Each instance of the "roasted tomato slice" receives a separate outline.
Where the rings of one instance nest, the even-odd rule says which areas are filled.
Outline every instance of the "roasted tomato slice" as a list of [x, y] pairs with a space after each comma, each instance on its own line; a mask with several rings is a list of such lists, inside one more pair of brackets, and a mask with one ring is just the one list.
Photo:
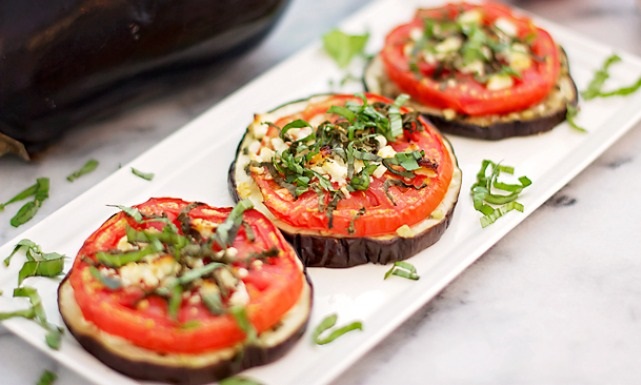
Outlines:
[[550, 35], [526, 17], [514, 15], [509, 8], [496, 4], [479, 4], [455, 3], [436, 8], [418, 10], [412, 22], [398, 26], [387, 35], [381, 55], [388, 77], [403, 91], [422, 104], [441, 109], [451, 109], [456, 112], [472, 116], [507, 113], [524, 109], [544, 99], [555, 85], [560, 72], [559, 49]]
[[[123, 211], [114, 215], [87, 239], [79, 252], [68, 278], [73, 288], [76, 301], [86, 319], [105, 332], [124, 338], [133, 344], [160, 353], [200, 353], [233, 346], [247, 337], [230, 310], [234, 306], [243, 308], [247, 318], [258, 333], [274, 327], [285, 313], [298, 301], [305, 279], [297, 257], [274, 226], [258, 211], [250, 209], [242, 213], [242, 221], [228, 247], [220, 248], [220, 242], [207, 242], [230, 214], [231, 208], [214, 208], [201, 203], [193, 204], [174, 198], [154, 198], [133, 208], [142, 215], [142, 221]], [[144, 252], [158, 241], [163, 251]], [[140, 252], [147, 254], [142, 258], [132, 256]]]
[[[276, 218], [296, 228], [315, 231], [325, 234], [359, 237], [393, 234], [404, 225], [410, 226], [427, 218], [443, 200], [453, 175], [452, 157], [439, 132], [422, 117], [389, 99], [372, 94], [362, 95], [331, 95], [311, 99], [302, 106], [301, 102], [280, 108], [275, 116], [263, 115], [259, 119], [274, 119], [274, 122], [256, 122], [253, 131], [262, 131], [259, 146], [249, 145], [251, 163], [249, 170], [262, 195], [263, 203]], [[403, 124], [395, 137], [380, 131], [393, 124]]]

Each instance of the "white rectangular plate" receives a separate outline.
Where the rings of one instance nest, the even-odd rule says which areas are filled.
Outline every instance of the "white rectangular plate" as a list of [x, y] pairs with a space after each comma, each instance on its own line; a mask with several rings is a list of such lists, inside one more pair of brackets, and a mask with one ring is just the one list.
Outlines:
[[[310, 325], [315, 325], [327, 314], [338, 313], [340, 324], [355, 320], [363, 321], [364, 331], [351, 333], [326, 346], [313, 346], [309, 331], [287, 356], [274, 364], [250, 370], [246, 374], [267, 384], [326, 384], [381, 340], [404, 320], [434, 296], [490, 247], [543, 203], [635, 124], [641, 116], [641, 93], [629, 97], [583, 102], [579, 120], [590, 132], [584, 135], [563, 124], [542, 135], [491, 142], [451, 137], [464, 177], [459, 203], [450, 228], [439, 242], [411, 259], [422, 277], [418, 282], [401, 279], [382, 280], [387, 266], [362, 266], [343, 270], [309, 269], [315, 288], [315, 304]], [[328, 92], [329, 79], [338, 80], [343, 76], [317, 43], [252, 82], [132, 162], [130, 166], [156, 173], [155, 180], [148, 182], [134, 176], [124, 167], [101, 183], [20, 236], [37, 242], [46, 250], [74, 256], [86, 237], [116, 210], [107, 204], [133, 205], [154, 196], [171, 196], [223, 206], [233, 204], [227, 189], [227, 169], [234, 156], [235, 148], [254, 112], [262, 112], [288, 101], [320, 92]], [[469, 189], [482, 160], [487, 158], [515, 166], [517, 175], [528, 175], [535, 182], [520, 199], [526, 209], [525, 213], [511, 213], [486, 229], [482, 229], [469, 197]], [[83, 350], [67, 332], [60, 351], [51, 351], [43, 343], [44, 334], [41, 328], [29, 321], [14, 319], [5, 323], [9, 329], [32, 344], [97, 384], [134, 384], [138, 383], [107, 368]], [[402, 7], [397, 0], [383, 0], [374, 3], [344, 23], [341, 28], [352, 33], [371, 32], [369, 51], [374, 52], [381, 47], [385, 33], [395, 25], [409, 19], [416, 7], [432, 5], [437, 2], [404, 1]], [[565, 48], [568, 54], [572, 73], [580, 89], [584, 89], [591, 76], [610, 50], [543, 20], [539, 20]], [[622, 53], [623, 62], [615, 67], [609, 85], [614, 87], [631, 83], [641, 72], [641, 59]], [[61, 323], [55, 302], [57, 283], [48, 279], [31, 278], [28, 284], [39, 288], [48, 314], [53, 322]], [[8, 269], [0, 268], [0, 289], [9, 294], [15, 285], [20, 262], [18, 257]], [[0, 298], [0, 311], [24, 305], [6, 296]], [[0, 248], [0, 256], [9, 255], [18, 238]], [[345, 91], [359, 91], [358, 84]]]

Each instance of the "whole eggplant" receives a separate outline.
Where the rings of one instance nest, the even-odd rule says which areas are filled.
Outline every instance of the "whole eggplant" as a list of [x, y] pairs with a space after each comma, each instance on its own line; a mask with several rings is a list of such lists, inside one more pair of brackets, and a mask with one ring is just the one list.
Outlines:
[[209, 62], [246, 50], [261, 39], [276, 22], [289, 0], [46, 0], [2, 0], [0, 4], [0, 155], [11, 152], [27, 158], [70, 129], [98, 113], [105, 107], [122, 99], [119, 94], [131, 93], [133, 83], [139, 90], [141, 85], [157, 81], [159, 74]]

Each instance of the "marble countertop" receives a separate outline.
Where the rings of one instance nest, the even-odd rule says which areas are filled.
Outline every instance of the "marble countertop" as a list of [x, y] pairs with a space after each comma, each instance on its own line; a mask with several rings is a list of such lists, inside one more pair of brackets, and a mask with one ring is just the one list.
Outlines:
[[[337, 379], [332, 385], [376, 384], [641, 384], [641, 205], [637, 196], [641, 188], [641, 127], [633, 129], [477, 261], [445, 289]], [[16, 230], [9, 225], [9, 213], [0, 214], [0, 245], [10, 240], [68, 202], [244, 84], [313, 41], [347, 15], [367, 4], [368, 0], [294, 0], [277, 27], [260, 46], [233, 61], [218, 65], [207, 78], [177, 86], [173, 95], [154, 99], [68, 135], [34, 162], [26, 163], [13, 157], [0, 158], [0, 202], [5, 200], [43, 175], [59, 182], [90, 158], [100, 159], [100, 168], [73, 183], [52, 183], [51, 196], [34, 219]], [[634, 0], [519, 0], [513, 4], [617, 49], [641, 55], [641, 18]], [[58, 385], [81, 384], [85, 381], [0, 327], [0, 382], [10, 385], [35, 384], [42, 368], [48, 368], [59, 373]]]

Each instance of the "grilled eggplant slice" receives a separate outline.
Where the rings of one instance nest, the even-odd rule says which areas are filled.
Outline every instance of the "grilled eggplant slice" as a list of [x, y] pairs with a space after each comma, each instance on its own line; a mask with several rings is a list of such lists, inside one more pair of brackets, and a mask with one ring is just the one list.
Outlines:
[[[299, 117], [306, 111], [314, 110], [316, 105], [329, 106], [328, 99], [339, 97], [345, 103], [345, 96], [321, 95], [287, 104], [265, 114], [255, 116], [253, 123], [249, 126], [238, 147], [236, 157], [229, 170], [229, 184], [230, 192], [235, 199], [248, 199], [273, 222], [277, 225], [287, 239], [291, 242], [306, 266], [313, 266], [343, 268], [369, 263], [384, 264], [406, 259], [412, 256], [438, 241], [450, 223], [458, 198], [461, 185], [461, 173], [454, 153], [449, 143], [421, 117], [421, 120], [435, 140], [442, 144], [442, 163], [452, 164], [451, 176], [438, 203], [432, 210], [410, 224], [402, 225], [386, 233], [353, 235], [348, 232], [336, 232], [329, 228], [319, 229], [311, 229], [306, 225], [296, 226], [274, 214], [265, 203], [265, 191], [259, 185], [254, 177], [256, 172], [263, 173], [256, 169], [255, 154], [264, 138], [264, 122], [276, 122], [287, 117]], [[374, 95], [367, 95], [368, 100], [380, 101], [381, 97]], [[370, 207], [362, 210], [376, 211], [376, 207]], [[355, 217], [354, 222], [358, 223], [359, 219]]]
[[[190, 385], [202, 384], [220, 380], [248, 368], [270, 363], [284, 355], [302, 335], [307, 327], [312, 305], [312, 286], [302, 264], [291, 247], [269, 221], [255, 209], [238, 212], [170, 198], [154, 198], [130, 211], [115, 214], [86, 240], [72, 268], [58, 288], [58, 306], [64, 322], [71, 333], [85, 349], [107, 365], [124, 374], [139, 379]], [[139, 254], [160, 241], [163, 250], [132, 260], [132, 253]], [[231, 236], [232, 246], [219, 248], [226, 238]], [[136, 211], [142, 214], [143, 220], [136, 220]], [[222, 237], [212, 242], [212, 233]]]
[[569, 72], [566, 55], [551, 35], [528, 17], [507, 6], [494, 2], [474, 3], [462, 1], [442, 4], [433, 8], [418, 8], [412, 19], [393, 28], [386, 35], [384, 45], [376, 58], [371, 61], [364, 72], [364, 81], [366, 89], [390, 97], [400, 92], [408, 93], [416, 103], [414, 107], [424, 113], [444, 132], [481, 139], [495, 140], [516, 136], [530, 135], [549, 130], [565, 119], [568, 105], [577, 103], [577, 90]]
[[[512, 137], [533, 135], [551, 130], [566, 119], [568, 105], [577, 105], [578, 97], [577, 87], [570, 74], [566, 55], [562, 51], [562, 61], [561, 74], [555, 87], [546, 99], [524, 110], [503, 114], [496, 114], [484, 116], [467, 116], [459, 114], [452, 110], [444, 110], [431, 107], [412, 101], [407, 102], [415, 109], [421, 112], [433, 122], [442, 132], [467, 137], [486, 140], [498, 140]], [[397, 86], [386, 75], [380, 56], [375, 56], [367, 65], [364, 71], [363, 82], [366, 90], [393, 98], [401, 93]]]

